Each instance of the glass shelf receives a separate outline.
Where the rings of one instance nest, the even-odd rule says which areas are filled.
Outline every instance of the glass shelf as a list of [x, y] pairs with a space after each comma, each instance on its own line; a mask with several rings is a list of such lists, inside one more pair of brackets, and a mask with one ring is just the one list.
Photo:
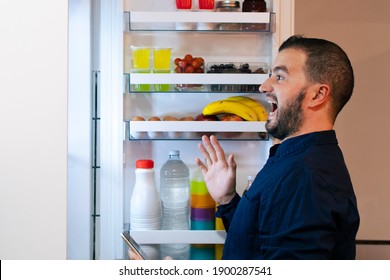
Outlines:
[[130, 230], [131, 235], [137, 242], [141, 244], [172, 244], [176, 243], [197, 244], [224, 244], [226, 236], [226, 230], [147, 230], [143, 231], [137, 230]]
[[[247, 74], [242, 73], [238, 74], [228, 74], [214, 73], [197, 74], [169, 73], [157, 74], [149, 73], [145, 74], [141, 73], [124, 73], [124, 87], [126, 92], [179, 92], [183, 91], [190, 92], [226, 92], [230, 93], [234, 92], [245, 93], [257, 93], [260, 84], [264, 82], [269, 76], [269, 74], [259, 74], [255, 73]], [[158, 85], [166, 85], [164, 90], [160, 90], [161, 86]], [[139, 86], [141, 85], [148, 85], [146, 86]]]
[[[227, 32], [274, 32], [275, 14], [267, 12], [259, 13], [255, 12], [251, 13], [233, 12], [209, 12], [192, 10], [192, 11], [155, 12], [137, 11], [127, 11], [124, 13], [128, 15], [128, 31], [190, 31]], [[221, 24], [225, 24], [227, 23], [263, 23], [265, 27], [261, 29], [245, 30], [240, 28], [225, 30], [219, 28]]]
[[221, 140], [257, 140], [269, 140], [269, 136], [265, 129], [265, 122], [245, 121], [125, 121], [125, 140], [200, 140], [202, 135], [216, 135]]

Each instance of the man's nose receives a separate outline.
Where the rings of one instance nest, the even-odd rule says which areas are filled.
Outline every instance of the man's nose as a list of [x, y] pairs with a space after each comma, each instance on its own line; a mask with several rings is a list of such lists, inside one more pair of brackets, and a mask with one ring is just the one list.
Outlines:
[[259, 89], [260, 93], [264, 93], [271, 92], [272, 90], [271, 81], [271, 77], [267, 78], [259, 87]]

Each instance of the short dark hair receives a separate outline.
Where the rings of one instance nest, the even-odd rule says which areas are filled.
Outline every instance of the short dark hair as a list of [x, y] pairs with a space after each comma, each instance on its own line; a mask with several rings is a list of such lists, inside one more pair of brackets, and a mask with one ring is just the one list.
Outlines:
[[283, 50], [283, 49], [292, 48], [303, 50], [307, 56], [306, 65], [306, 75], [309, 81], [315, 83], [325, 83], [329, 85], [331, 89], [331, 98], [333, 106], [334, 119], [349, 100], [352, 94], [354, 86], [354, 77], [352, 65], [347, 55], [341, 47], [334, 43], [323, 39], [313, 38], [307, 38], [299, 35], [295, 35], [288, 38], [279, 48], [279, 52]]

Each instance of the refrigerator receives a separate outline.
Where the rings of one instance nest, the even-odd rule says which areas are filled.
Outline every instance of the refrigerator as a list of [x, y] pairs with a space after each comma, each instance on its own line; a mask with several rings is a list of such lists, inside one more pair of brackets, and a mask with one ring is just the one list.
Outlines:
[[[69, 152], [75, 158], [83, 154], [90, 159], [91, 167], [88, 171], [69, 171], [69, 182], [76, 182], [83, 172], [91, 182], [88, 191], [70, 187], [70, 200], [80, 197], [89, 197], [83, 207], [69, 212], [68, 223], [68, 258], [115, 259], [127, 259], [127, 248], [120, 235], [122, 230], [129, 227], [130, 213], [130, 200], [135, 180], [135, 163], [137, 159], [152, 159], [155, 164], [155, 182], [159, 189], [160, 167], [167, 161], [169, 150], [179, 150], [181, 158], [190, 170], [191, 175], [196, 168], [195, 157], [202, 157], [197, 147], [203, 133], [216, 134], [227, 154], [234, 153], [237, 164], [237, 190], [241, 195], [247, 184], [247, 177], [256, 175], [266, 161], [272, 141], [265, 131], [265, 121], [182, 121], [178, 119], [188, 116], [195, 118], [211, 102], [238, 95], [249, 96], [267, 107], [265, 97], [257, 91], [259, 86], [269, 75], [272, 63], [280, 43], [293, 33], [293, 1], [267, 0], [267, 11], [259, 13], [200, 11], [197, 0], [192, 0], [192, 10], [178, 11], [174, 0], [103, 0], [99, 1], [85, 1], [84, 14], [90, 15], [90, 21], [83, 23], [90, 29], [91, 38], [76, 38], [74, 48], [70, 48], [70, 61], [78, 60], [76, 54], [84, 50], [82, 42], [90, 46], [90, 75], [83, 82], [90, 85], [91, 92], [86, 111], [91, 115], [86, 131], [90, 132], [90, 147], [81, 151], [71, 148]], [[223, 244], [224, 231], [191, 231], [187, 232], [133, 232], [135, 239], [141, 244], [159, 243]], [[171, 47], [171, 67], [169, 73], [141, 73], [134, 71], [131, 46]], [[183, 58], [187, 53], [204, 59], [204, 73], [175, 73], [174, 58]], [[212, 65], [229, 64], [239, 68], [244, 64], [249, 65], [253, 73], [209, 73]], [[140, 122], [131, 120], [136, 116], [141, 116], [147, 119], [153, 116], [163, 117], [170, 116], [178, 120], [156, 122], [146, 121]], [[75, 1], [70, 7], [70, 16], [76, 23], [77, 13], [81, 11], [82, 2]], [[256, 23], [264, 26], [259, 30], [242, 30], [242, 23]], [[241, 28], [232, 30], [220, 29], [220, 24], [239, 24]], [[80, 226], [80, 213], [88, 213], [89, 222]], [[76, 120], [81, 110], [70, 111]], [[81, 27], [76, 24], [69, 31], [76, 30]], [[70, 130], [70, 137], [78, 135]], [[259, 68], [264, 69], [259, 74], [255, 70]], [[190, 25], [183, 30], [183, 24]], [[80, 243], [80, 236], [85, 237]], [[162, 91], [160, 85], [166, 86]]]

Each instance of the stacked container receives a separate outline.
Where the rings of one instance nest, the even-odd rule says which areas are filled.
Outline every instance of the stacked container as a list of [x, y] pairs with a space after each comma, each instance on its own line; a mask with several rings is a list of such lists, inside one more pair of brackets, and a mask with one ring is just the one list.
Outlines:
[[[205, 183], [203, 177], [201, 170], [198, 167], [193, 173], [191, 180], [190, 188], [191, 194], [191, 215], [190, 213], [191, 221], [191, 230], [215, 230], [215, 203], [208, 191]], [[198, 260], [208, 260], [215, 259], [215, 245], [211, 244], [193, 244], [191, 247], [191, 251], [190, 258]]]

